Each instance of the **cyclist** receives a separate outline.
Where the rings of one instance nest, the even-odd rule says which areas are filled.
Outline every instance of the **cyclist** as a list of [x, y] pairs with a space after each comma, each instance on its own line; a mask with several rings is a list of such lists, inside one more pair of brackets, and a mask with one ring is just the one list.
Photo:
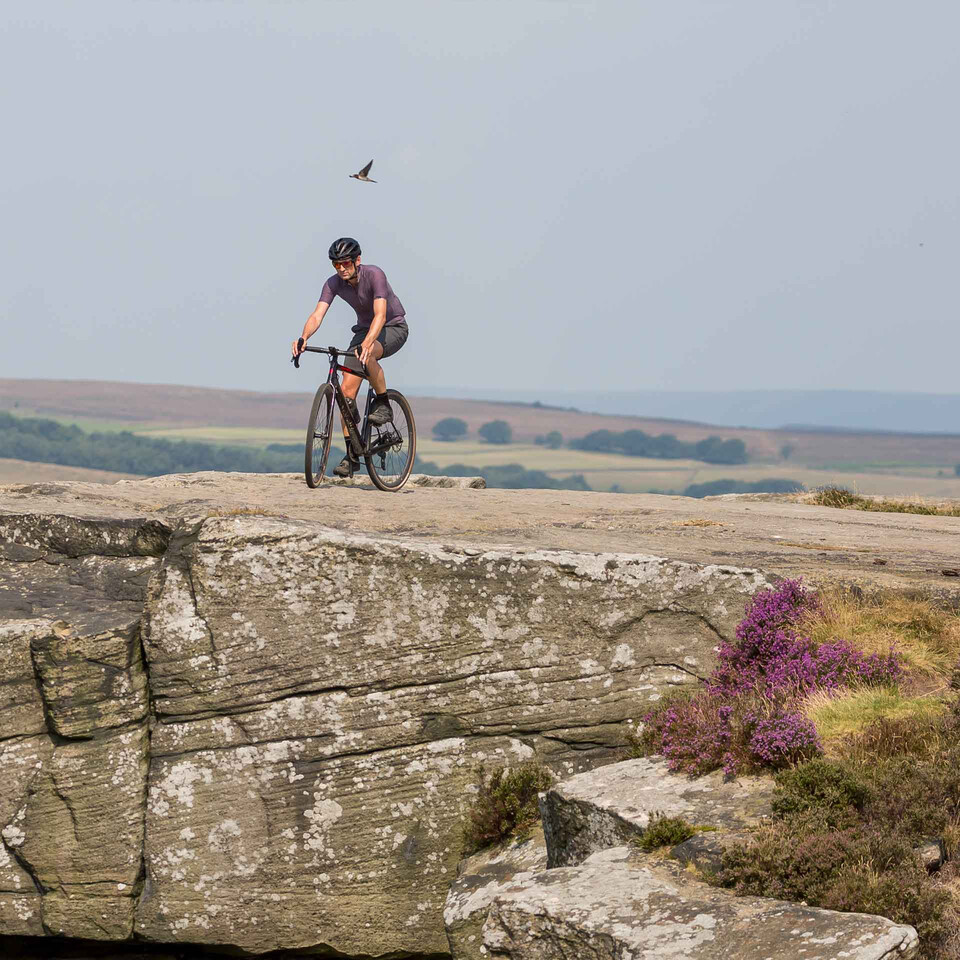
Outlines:
[[[354, 335], [349, 347], [358, 359], [347, 358], [343, 364], [359, 371], [359, 365], [365, 365], [375, 396], [369, 415], [370, 424], [382, 425], [392, 420], [392, 412], [386, 396], [386, 380], [379, 361], [396, 353], [407, 341], [408, 331], [404, 309], [389, 283], [382, 269], [374, 265], [361, 263], [361, 247], [354, 238], [344, 237], [334, 241], [327, 252], [336, 272], [325, 283], [316, 307], [305, 323], [301, 337], [304, 343], [315, 333], [334, 298], [338, 295], [356, 311], [357, 323], [351, 328]], [[349, 401], [353, 414], [357, 415], [356, 398], [362, 379], [359, 375], [344, 373], [342, 388]], [[359, 469], [359, 462], [353, 459], [348, 442], [347, 453], [332, 473], [338, 476], [347, 476]], [[295, 340], [291, 349], [295, 358], [302, 350]]]

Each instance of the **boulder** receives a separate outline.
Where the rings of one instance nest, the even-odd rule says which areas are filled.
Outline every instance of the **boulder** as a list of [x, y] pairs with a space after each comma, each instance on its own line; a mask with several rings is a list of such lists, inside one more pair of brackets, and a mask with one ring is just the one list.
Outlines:
[[[641, 836], [654, 815], [682, 818], [693, 826], [708, 827], [720, 834], [736, 835], [770, 815], [774, 781], [769, 777], [743, 777], [728, 781], [720, 770], [696, 779], [670, 772], [666, 760], [658, 757], [629, 760], [568, 778], [541, 795], [540, 805], [549, 854], [549, 867], [577, 865], [596, 852], [635, 840]], [[693, 851], [702, 849], [708, 859], [712, 858], [717, 841], [711, 833], [711, 841], [685, 847], [685, 859], [697, 861]]]
[[837, 960], [907, 960], [917, 955], [918, 941], [915, 929], [879, 917], [823, 910], [764, 898], [730, 896], [701, 885], [683, 885], [641, 861], [625, 845], [591, 855], [581, 866], [554, 869], [501, 888], [490, 907], [481, 935], [488, 960], [563, 960], [573, 957], [595, 960], [657, 960], [666, 956], [678, 960], [797, 960]]
[[444, 907], [444, 922], [453, 960], [485, 960], [486, 950], [483, 945], [482, 928], [490, 907], [499, 893], [513, 884], [526, 881], [545, 870], [547, 865], [547, 850], [542, 829], [538, 826], [526, 836], [479, 852], [463, 860], [458, 867], [456, 879], [451, 886]]
[[651, 558], [487, 550], [341, 534], [312, 524], [258, 517], [212, 518], [174, 538], [148, 598], [144, 632], [155, 715], [146, 833], [147, 884], [137, 913], [137, 934], [148, 939], [237, 945], [252, 951], [320, 945], [345, 954], [434, 953], [448, 949], [441, 911], [460, 855], [459, 824], [478, 763], [496, 767], [536, 757], [566, 775], [615, 757], [639, 702], [669, 685], [695, 682], [698, 670], [707, 669], [720, 636], [729, 636], [747, 595], [766, 580], [754, 572], [689, 566]]

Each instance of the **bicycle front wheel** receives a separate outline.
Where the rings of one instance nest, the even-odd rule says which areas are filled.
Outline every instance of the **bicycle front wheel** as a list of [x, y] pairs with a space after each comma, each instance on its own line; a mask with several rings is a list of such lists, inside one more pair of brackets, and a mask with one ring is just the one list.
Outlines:
[[412, 410], [406, 398], [396, 390], [387, 390], [387, 397], [392, 413], [392, 421], [382, 425], [369, 425], [365, 459], [368, 472], [372, 481], [381, 490], [394, 493], [404, 485], [411, 473], [416, 455], [416, 431]]
[[322, 483], [331, 447], [333, 420], [334, 388], [330, 383], [324, 383], [318, 390], [314, 399], [307, 428], [305, 454], [305, 475], [307, 486], [314, 489]]

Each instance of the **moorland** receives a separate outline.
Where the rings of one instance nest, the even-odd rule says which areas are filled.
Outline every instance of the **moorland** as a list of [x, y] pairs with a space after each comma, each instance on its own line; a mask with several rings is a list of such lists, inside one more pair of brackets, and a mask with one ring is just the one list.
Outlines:
[[[944, 498], [960, 497], [960, 434], [794, 429], [731, 428], [686, 421], [601, 414], [534, 403], [514, 403], [419, 396], [412, 398], [418, 425], [420, 458], [442, 468], [456, 463], [472, 469], [518, 464], [557, 479], [581, 474], [591, 490], [637, 493], [654, 491], [680, 493], [690, 486], [724, 479], [756, 484], [786, 478], [811, 489], [833, 483], [866, 494]], [[261, 449], [280, 443], [295, 448], [302, 440], [310, 393], [276, 393], [113, 382], [0, 379], [0, 410], [19, 416], [49, 418], [88, 431], [129, 431], [139, 436]], [[743, 442], [746, 463], [709, 463], [690, 458], [659, 458], [571, 448], [570, 443], [602, 429], [616, 433], [639, 430], [655, 438], [667, 433], [683, 444], [695, 444], [711, 436]], [[40, 465], [9, 457], [0, 461], [0, 483], [37, 479], [111, 479], [119, 474], [87, 472], [98, 467]], [[462, 419], [466, 432], [460, 440], [446, 441], [433, 438], [433, 427], [444, 418]], [[478, 435], [481, 426], [497, 419], [510, 424], [511, 442], [490, 444]], [[559, 433], [563, 442], [552, 446], [541, 442], [547, 434]]]

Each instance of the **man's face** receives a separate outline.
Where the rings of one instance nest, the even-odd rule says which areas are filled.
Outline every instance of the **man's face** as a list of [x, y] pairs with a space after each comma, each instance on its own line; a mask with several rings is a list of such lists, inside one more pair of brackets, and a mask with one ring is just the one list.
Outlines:
[[349, 282], [356, 278], [357, 270], [360, 260], [359, 256], [354, 260], [347, 260], [333, 261], [333, 265], [339, 277], [343, 280]]

